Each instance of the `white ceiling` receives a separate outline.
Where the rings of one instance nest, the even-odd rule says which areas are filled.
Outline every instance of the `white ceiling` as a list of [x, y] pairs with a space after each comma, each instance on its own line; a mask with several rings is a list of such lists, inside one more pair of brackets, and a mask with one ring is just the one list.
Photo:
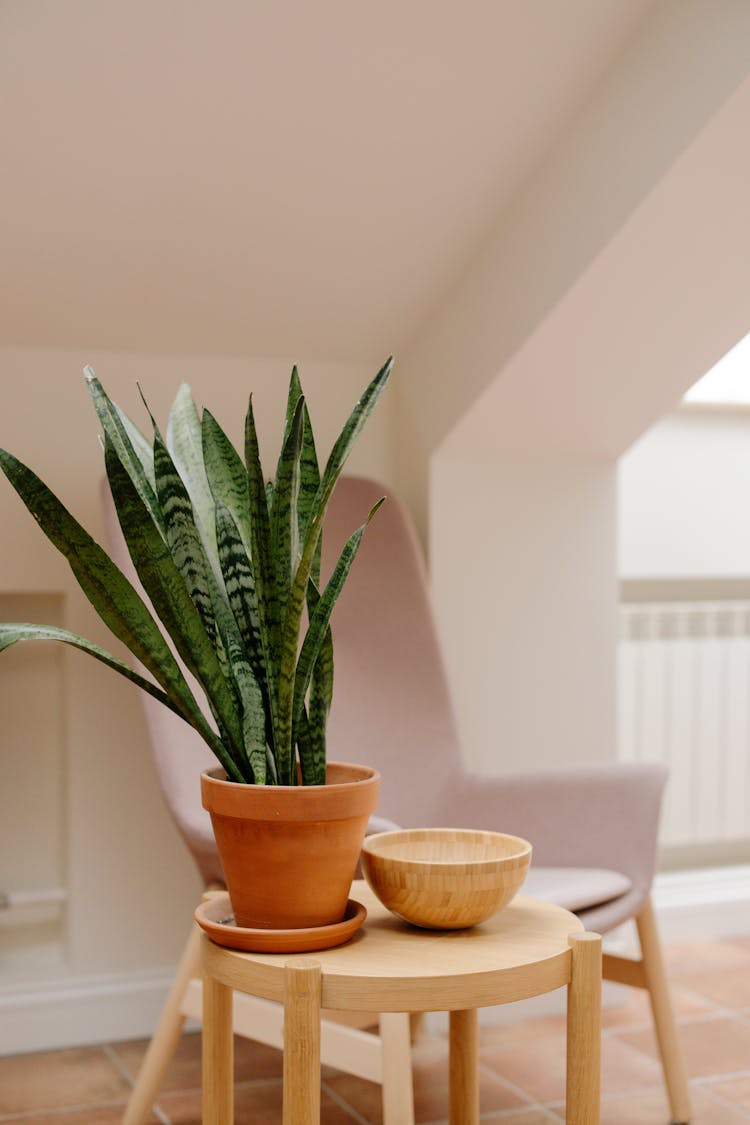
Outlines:
[[0, 0], [0, 239], [0, 344], [312, 357], [378, 357], [398, 349], [461, 269], [499, 212], [585, 100], [635, 30], [651, 0], [300, 0]]

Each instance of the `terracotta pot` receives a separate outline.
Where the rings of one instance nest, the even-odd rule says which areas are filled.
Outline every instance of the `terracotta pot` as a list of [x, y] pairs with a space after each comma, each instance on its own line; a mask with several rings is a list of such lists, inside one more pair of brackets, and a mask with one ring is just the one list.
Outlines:
[[376, 809], [380, 776], [373, 768], [345, 763], [328, 762], [325, 786], [259, 786], [228, 781], [221, 767], [201, 774], [202, 805], [209, 810], [236, 922], [244, 928], [287, 929], [328, 925], [342, 920], [370, 814]]

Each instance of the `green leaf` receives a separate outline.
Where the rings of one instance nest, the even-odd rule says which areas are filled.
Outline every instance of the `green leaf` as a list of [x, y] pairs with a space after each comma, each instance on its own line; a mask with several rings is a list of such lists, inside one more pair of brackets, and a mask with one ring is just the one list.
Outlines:
[[[300, 484], [298, 504], [299, 535], [300, 543], [304, 543], [311, 520], [318, 489], [320, 485], [320, 473], [313, 431], [306, 403], [303, 409], [303, 426], [302, 447], [300, 457]], [[321, 530], [311, 569], [311, 576], [316, 585], [320, 585], [320, 570], [322, 551], [323, 534]]]
[[[245, 718], [248, 708], [254, 706], [252, 699], [254, 688], [246, 683], [247, 677], [252, 676], [257, 680], [248, 660], [247, 653], [235, 618], [230, 607], [223, 579], [217, 579], [210, 571], [209, 583], [213, 608], [218, 634], [226, 663], [226, 675], [231, 677], [243, 714], [243, 740], [247, 754], [248, 745]], [[266, 708], [264, 723], [265, 736], [263, 742], [269, 739], [272, 744], [272, 731], [269, 731], [270, 723], [270, 709]], [[258, 669], [259, 678], [263, 679], [263, 667]], [[260, 772], [265, 775], [265, 767]], [[257, 769], [253, 769], [254, 776]]]
[[302, 396], [302, 390], [299, 377], [296, 363], [292, 368], [286, 406], [284, 430], [282, 442], [282, 446], [286, 441], [295, 422], [295, 417], [299, 400]]
[[86, 384], [106, 436], [115, 449], [120, 460], [130, 477], [143, 503], [157, 527], [162, 529], [161, 516], [153, 486], [135, 449], [128, 428], [123, 421], [123, 412], [111, 401], [91, 367], [87, 366], [84, 370]]
[[[248, 479], [251, 537], [251, 554], [259, 628], [275, 739], [277, 727], [277, 667], [279, 644], [279, 619], [272, 551], [270, 520], [251, 398], [249, 402], [245, 425], [245, 444]], [[289, 784], [291, 750], [289, 749], [285, 760], [279, 761], [277, 749], [275, 749], [280, 784]]]
[[[293, 729], [299, 726], [312, 671], [323, 644], [333, 609], [358, 551], [366, 528], [384, 501], [383, 497], [373, 506], [364, 524], [352, 534], [343, 548], [330, 579], [317, 604], [301, 648], [295, 676], [293, 708]], [[319, 777], [320, 769], [325, 767], [325, 760], [313, 762], [315, 775]]]
[[325, 784], [325, 759], [324, 757], [321, 772], [320, 761], [312, 734], [306, 710], [304, 704], [294, 735], [298, 750], [302, 784], [308, 785]]
[[393, 358], [390, 357], [367, 387], [345, 424], [330, 453], [321, 481], [316, 500], [313, 506], [315, 519], [322, 521], [321, 509], [325, 507], [347, 459], [357, 439], [376, 404], [389, 377], [393, 366]]
[[[286, 445], [292, 429], [296, 424], [297, 411], [300, 399], [303, 397], [296, 364], [292, 370], [288, 392], [282, 441], [281, 445], [282, 451]], [[266, 490], [272, 529], [274, 521], [274, 512], [275, 490], [273, 482], [269, 481], [266, 484]]]
[[220, 502], [228, 509], [236, 526], [247, 554], [251, 555], [251, 539], [247, 472], [241, 458], [225, 433], [212, 414], [204, 407], [202, 419], [202, 455], [211, 495], [215, 504]]
[[266, 712], [260, 687], [247, 659], [242, 641], [237, 625], [225, 599], [217, 592], [215, 600], [217, 624], [226, 654], [227, 665], [241, 703], [244, 757], [255, 783], [264, 784], [267, 776]]
[[[202, 543], [207, 563], [207, 580], [220, 642], [216, 649], [226, 675], [225, 661], [228, 650], [239, 651], [236, 625], [227, 601], [221, 570], [216, 534], [214, 488], [218, 494], [227, 496], [220, 481], [222, 469], [215, 466], [210, 479], [205, 462], [220, 459], [222, 450], [239, 461], [239, 471], [245, 475], [241, 461], [211, 414], [205, 409], [201, 420], [187, 384], [182, 384], [171, 408], [168, 427], [168, 445], [177, 469], [190, 497], [195, 525]], [[229, 673], [235, 679], [230, 666]]]
[[113, 403], [114, 408], [127, 434], [136, 455], [150, 484], [155, 491], [154, 455], [152, 446], [148, 441], [139, 428], [117, 404]]
[[233, 665], [240, 689], [243, 706], [243, 729], [246, 755], [256, 784], [265, 784], [267, 776], [266, 739], [266, 715], [261, 691], [248, 663], [237, 659]]
[[267, 777], [270, 779], [269, 784], [278, 785], [279, 783], [275, 759], [268, 745], [267, 744], [266, 749]]
[[279, 620], [283, 621], [285, 609], [297, 562], [299, 546], [297, 504], [300, 480], [300, 467], [299, 463], [302, 435], [302, 411], [305, 401], [299, 397], [280, 455], [273, 492], [273, 502], [271, 524], [271, 535], [275, 574]]
[[202, 685], [216, 716], [230, 741], [226, 749], [241, 770], [243, 742], [242, 728], [233, 697], [225, 679], [214, 647], [205, 630], [199, 615], [167, 546], [151, 523], [144, 519], [144, 506], [127, 473], [121, 464], [115, 450], [105, 436], [105, 464], [119, 520], [135, 569], [156, 612], [173, 641], [180, 656]]
[[[329, 627], [313, 671], [310, 688], [308, 734], [309, 760], [326, 761], [326, 727], [332, 699], [334, 662], [332, 635]], [[320, 483], [320, 474], [314, 435], [306, 402], [303, 411], [303, 432], [300, 459], [300, 485], [298, 507], [300, 542], [304, 542], [311, 518], [315, 499]], [[323, 534], [321, 529], [311, 568], [311, 575], [307, 591], [308, 614], [311, 618], [320, 596], [319, 592]]]
[[260, 686], [270, 712], [270, 701], [262, 641], [258, 619], [257, 601], [253, 573], [237, 528], [229, 509], [220, 501], [216, 503], [216, 533], [224, 588], [232, 618], [239, 635], [243, 659], [247, 660]]
[[[308, 714], [308, 736], [311, 760], [324, 763], [326, 759], [326, 735], [327, 723], [333, 696], [334, 672], [334, 655], [331, 629], [329, 624], [326, 630], [319, 654], [315, 662], [310, 683]], [[312, 618], [320, 598], [319, 592], [311, 577], [308, 587], [308, 617]]]
[[214, 503], [205, 468], [203, 456], [202, 425], [188, 385], [184, 382], [180, 387], [170, 410], [168, 422], [166, 443], [178, 472], [185, 485], [191, 500], [195, 521], [208, 558], [212, 564], [218, 565], [218, 552], [215, 538]]
[[310, 522], [302, 553], [288, 601], [281, 638], [278, 677], [278, 695], [276, 727], [276, 753], [279, 760], [291, 759], [295, 673], [299, 632], [308, 585], [328, 504], [335, 485], [356, 439], [375, 405], [390, 374], [393, 361], [389, 359], [368, 386], [348, 419], [331, 452], [313, 504]]
[[116, 671], [152, 696], [182, 718], [185, 717], [175, 702], [155, 684], [102, 648], [80, 636], [62, 628], [29, 623], [0, 623], [0, 652], [17, 642], [35, 640], [62, 642], [89, 654]]
[[[185, 719], [198, 731], [227, 770], [229, 776], [241, 780], [221, 744], [199, 707], [170, 648], [146, 606], [130, 582], [41, 480], [9, 452], [0, 449], [0, 467], [47, 537], [66, 558], [82, 590], [102, 620], [114, 634], [153, 675]], [[150, 527], [154, 527], [150, 519], [144, 520]]]
[[184, 484], [165, 445], [157, 431], [154, 441], [155, 480], [158, 500], [164, 522], [167, 545], [193, 602], [197, 609], [207, 635], [213, 645], [216, 640], [216, 630], [209, 586], [208, 565], [194, 520], [191, 502]]

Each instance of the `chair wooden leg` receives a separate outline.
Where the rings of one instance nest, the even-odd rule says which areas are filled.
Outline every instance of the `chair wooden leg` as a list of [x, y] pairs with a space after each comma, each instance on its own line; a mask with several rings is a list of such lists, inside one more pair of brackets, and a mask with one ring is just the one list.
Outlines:
[[645, 983], [649, 993], [655, 1028], [664, 1074], [670, 1107], [672, 1121], [681, 1125], [690, 1121], [692, 1111], [687, 1076], [675, 1022], [661, 948], [652, 904], [650, 898], [636, 920], [641, 949]]
[[410, 1032], [410, 1041], [413, 1046], [422, 1035], [425, 1019], [425, 1013], [421, 1012], [414, 1012], [409, 1014]]
[[143, 1061], [123, 1118], [123, 1125], [143, 1125], [147, 1120], [162, 1084], [165, 1072], [175, 1052], [182, 1030], [185, 1019], [181, 1009], [183, 997], [190, 981], [200, 975], [200, 929], [194, 925], [180, 961], [175, 979]]
[[382, 1013], [379, 1018], [382, 1066], [382, 1107], [383, 1125], [414, 1125], [414, 1102], [411, 1057], [410, 1020], [408, 1014], [398, 1013]]

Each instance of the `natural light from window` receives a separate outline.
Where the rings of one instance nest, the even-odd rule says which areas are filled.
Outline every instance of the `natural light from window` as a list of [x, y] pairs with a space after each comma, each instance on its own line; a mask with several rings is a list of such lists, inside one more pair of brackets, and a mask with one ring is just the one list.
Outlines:
[[703, 377], [685, 394], [683, 401], [687, 403], [738, 404], [750, 404], [750, 333], [741, 340]]

